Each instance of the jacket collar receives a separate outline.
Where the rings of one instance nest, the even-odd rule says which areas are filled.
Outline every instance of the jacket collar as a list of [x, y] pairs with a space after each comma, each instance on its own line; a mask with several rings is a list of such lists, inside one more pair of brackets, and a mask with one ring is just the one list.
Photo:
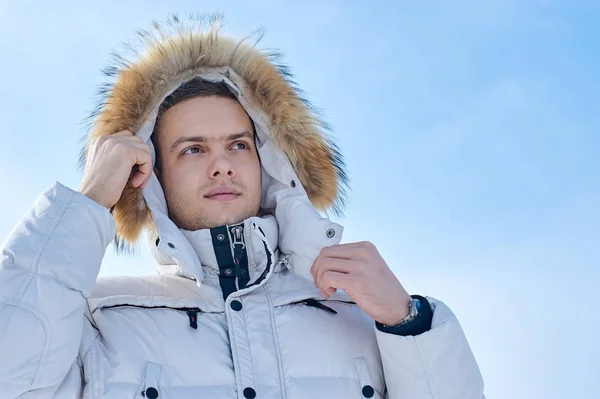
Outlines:
[[[232, 231], [238, 230], [241, 235], [237, 240], [241, 241], [248, 258], [248, 268], [250, 276], [250, 282], [255, 282], [267, 267], [269, 255], [272, 263], [277, 263], [278, 233], [278, 226], [275, 217], [271, 215], [262, 217], [253, 217], [245, 220], [239, 224], [222, 226], [226, 228], [218, 231], [225, 230], [229, 232], [228, 242], [233, 243], [236, 239]], [[217, 228], [192, 231], [181, 229], [180, 230], [191, 245], [200, 262], [204, 279], [217, 280], [220, 272], [214, 245], [214, 238]]]
[[[255, 263], [252, 267], [258, 272], [266, 261], [264, 247], [266, 242], [269, 249], [274, 255], [273, 261], [284, 255], [288, 261], [286, 265], [295, 273], [312, 281], [310, 269], [323, 247], [340, 243], [343, 231], [342, 226], [320, 215], [311, 204], [306, 194], [291, 188], [280, 187], [272, 192], [274, 185], [263, 188], [263, 204], [273, 202], [272, 214], [262, 218], [256, 217], [243, 221], [245, 234], [251, 245], [251, 255]], [[157, 178], [153, 175], [144, 190], [145, 199], [151, 209], [155, 230], [147, 235], [151, 253], [156, 260], [158, 273], [164, 275], [176, 275], [194, 279], [201, 284], [206, 274], [214, 274], [218, 269], [213, 249], [210, 243], [211, 235], [209, 230], [187, 231], [179, 229], [168, 216], [164, 194]], [[264, 237], [260, 232], [262, 227]]]

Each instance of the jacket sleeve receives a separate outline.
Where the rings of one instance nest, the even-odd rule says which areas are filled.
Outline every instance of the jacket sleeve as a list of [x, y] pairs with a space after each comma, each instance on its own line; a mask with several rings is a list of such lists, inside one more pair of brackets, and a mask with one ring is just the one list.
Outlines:
[[29, 391], [35, 395], [29, 397], [53, 397], [57, 390], [64, 392], [65, 385], [82, 384], [80, 373], [76, 372], [78, 351], [85, 323], [89, 323], [84, 316], [85, 297], [90, 295], [96, 280], [105, 251], [115, 232], [115, 223], [110, 211], [83, 195], [57, 183], [38, 198], [33, 208], [23, 218], [10, 234], [0, 249], [0, 389], [1, 397], [14, 398]]
[[431, 330], [416, 336], [399, 336], [380, 331], [376, 328], [377, 339], [382, 359], [388, 399], [484, 399], [482, 376], [463, 331], [456, 317], [444, 303], [428, 297], [434, 313]]

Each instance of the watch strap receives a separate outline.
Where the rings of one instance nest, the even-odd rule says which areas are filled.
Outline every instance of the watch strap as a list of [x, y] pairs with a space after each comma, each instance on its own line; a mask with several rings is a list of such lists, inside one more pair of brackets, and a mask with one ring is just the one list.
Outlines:
[[430, 331], [433, 317], [433, 312], [430, 303], [425, 297], [418, 295], [411, 295], [411, 298], [419, 300], [420, 304], [420, 308], [417, 315], [411, 320], [407, 322], [403, 321], [393, 326], [386, 326], [376, 322], [377, 329], [383, 332], [403, 336], [415, 336]]

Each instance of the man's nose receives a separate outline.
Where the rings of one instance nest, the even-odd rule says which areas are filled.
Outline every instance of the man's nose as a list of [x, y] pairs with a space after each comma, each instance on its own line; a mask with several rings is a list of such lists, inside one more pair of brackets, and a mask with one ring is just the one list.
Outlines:
[[214, 161], [211, 169], [210, 176], [213, 178], [226, 176], [231, 178], [235, 176], [235, 172], [232, 164], [227, 157], [223, 156], [218, 156]]

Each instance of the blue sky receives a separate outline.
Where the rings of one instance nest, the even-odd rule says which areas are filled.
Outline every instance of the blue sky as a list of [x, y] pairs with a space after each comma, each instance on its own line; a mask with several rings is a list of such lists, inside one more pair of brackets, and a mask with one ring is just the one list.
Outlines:
[[[345, 154], [353, 188], [346, 218], [339, 221], [346, 226], [344, 241], [372, 240], [409, 292], [427, 294], [443, 300], [457, 313], [483, 371], [488, 398], [579, 398], [599, 395], [600, 319], [593, 293], [600, 287], [600, 80], [597, 76], [600, 66], [600, 4], [590, 1], [488, 1], [462, 0], [450, 3], [409, 1], [365, 2], [364, 8], [345, 1], [202, 1], [171, 1], [36, 2], [0, 0], [0, 138], [0, 236], [2, 240], [43, 190], [57, 180], [77, 190], [81, 178], [76, 168], [83, 119], [92, 106], [96, 86], [103, 80], [100, 70], [123, 40], [131, 38], [135, 30], [175, 12], [226, 10], [226, 32], [244, 35], [261, 26], [268, 30], [261, 46], [281, 48], [302, 87], [334, 126], [339, 145]], [[118, 258], [109, 249], [101, 275], [153, 273], [152, 261], [142, 243], [138, 256]]]

